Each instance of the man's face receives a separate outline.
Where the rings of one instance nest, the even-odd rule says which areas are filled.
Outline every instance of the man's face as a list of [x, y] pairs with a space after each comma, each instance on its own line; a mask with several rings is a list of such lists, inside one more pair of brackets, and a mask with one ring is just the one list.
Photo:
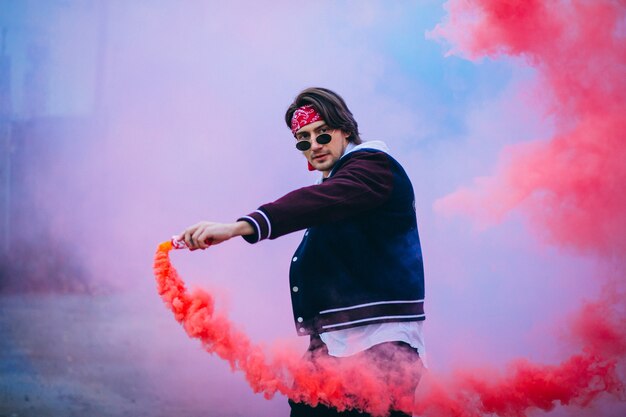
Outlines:
[[[311, 142], [311, 146], [308, 150], [303, 152], [309, 163], [317, 170], [323, 172], [324, 177], [327, 177], [334, 166], [344, 153], [348, 143], [349, 134], [338, 129], [332, 129], [328, 127], [324, 121], [318, 121], [307, 125], [298, 130], [295, 135], [297, 140], [307, 140]], [[329, 143], [321, 145], [314, 138], [324, 133], [330, 134], [332, 139]]]

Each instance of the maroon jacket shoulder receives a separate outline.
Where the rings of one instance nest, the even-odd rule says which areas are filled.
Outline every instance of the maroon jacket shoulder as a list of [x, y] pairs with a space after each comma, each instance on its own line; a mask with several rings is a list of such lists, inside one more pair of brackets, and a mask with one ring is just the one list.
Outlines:
[[246, 221], [251, 224], [255, 231], [253, 235], [243, 236], [251, 244], [267, 238], [273, 239], [292, 232], [328, 222], [338, 221], [383, 204], [391, 194], [393, 186], [393, 178], [389, 158], [385, 151], [360, 150], [349, 153], [340, 159], [329, 177], [321, 183], [301, 188], [293, 191], [273, 202], [263, 205], [256, 211], [238, 219]]

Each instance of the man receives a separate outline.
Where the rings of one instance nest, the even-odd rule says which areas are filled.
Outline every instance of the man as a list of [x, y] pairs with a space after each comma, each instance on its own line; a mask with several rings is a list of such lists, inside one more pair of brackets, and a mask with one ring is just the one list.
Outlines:
[[[285, 120], [296, 140], [295, 146], [305, 156], [310, 170], [321, 171], [322, 177], [318, 184], [298, 189], [229, 224], [201, 222], [185, 230], [182, 235], [191, 249], [205, 249], [211, 244], [217, 244], [239, 235], [251, 243], [276, 238], [295, 231], [306, 229], [304, 236], [291, 261], [290, 282], [294, 320], [298, 334], [310, 336], [309, 352], [340, 358], [386, 350], [389, 346], [410, 352], [417, 364], [424, 351], [422, 328], [424, 317], [424, 275], [420, 243], [418, 234], [412, 185], [401, 165], [389, 155], [385, 143], [378, 141], [361, 143], [356, 121], [342, 98], [328, 89], [310, 88], [301, 92], [287, 110]], [[358, 415], [353, 412], [341, 413], [321, 405], [314, 407], [291, 401], [291, 416], [339, 416]], [[394, 411], [391, 416], [406, 415]]]

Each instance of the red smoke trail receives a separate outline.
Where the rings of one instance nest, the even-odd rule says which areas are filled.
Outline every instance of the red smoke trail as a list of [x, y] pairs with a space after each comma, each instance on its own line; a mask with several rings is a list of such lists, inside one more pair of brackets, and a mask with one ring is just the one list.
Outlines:
[[[313, 404], [322, 403], [334, 406], [341, 410], [355, 408], [380, 416], [386, 415], [391, 407], [405, 412], [434, 417], [477, 416], [494, 413], [500, 416], [524, 416], [527, 410], [534, 409], [552, 410], [556, 401], [566, 404], [586, 405], [603, 393], [621, 394], [623, 387], [616, 374], [617, 359], [626, 353], [626, 341], [622, 335], [614, 331], [619, 323], [608, 323], [606, 306], [589, 306], [587, 314], [581, 317], [580, 332], [600, 333], [607, 343], [601, 342], [599, 349], [591, 345], [584, 354], [574, 356], [558, 366], [537, 366], [522, 360], [514, 364], [507, 375], [498, 377], [476, 376], [468, 372], [456, 374], [452, 382], [436, 384], [433, 377], [429, 387], [421, 391], [419, 400], [413, 407], [413, 396], [404, 384], [419, 377], [421, 366], [411, 366], [410, 361], [399, 354], [393, 359], [394, 369], [383, 369], [390, 377], [386, 382], [382, 377], [375, 358], [359, 356], [338, 363], [331, 358], [317, 358], [307, 361], [300, 359], [298, 353], [276, 352], [270, 358], [260, 346], [253, 345], [247, 336], [233, 325], [226, 316], [214, 311], [214, 301], [211, 295], [199, 289], [189, 294], [169, 259], [171, 243], [166, 242], [156, 251], [154, 269], [159, 293], [189, 336], [200, 340], [206, 350], [229, 362], [233, 370], [243, 371], [249, 384], [255, 392], [262, 392], [267, 399], [279, 392], [294, 400]], [[611, 355], [599, 355], [610, 348]]]
[[213, 297], [205, 291], [198, 289], [190, 293], [171, 264], [168, 256], [173, 244], [166, 242], [159, 246], [155, 256], [154, 270], [159, 294], [190, 337], [199, 339], [207, 352], [214, 353], [231, 364], [231, 369], [243, 371], [249, 384], [255, 392], [262, 392], [267, 399], [279, 392], [298, 402], [304, 402], [314, 405], [321, 403], [334, 406], [340, 410], [355, 408], [368, 411], [374, 415], [384, 416], [391, 407], [410, 412], [413, 400], [413, 392], [405, 393], [408, 389], [403, 382], [414, 380], [420, 376], [421, 364], [410, 366], [408, 358], [403, 357], [403, 352], [388, 352], [394, 359], [395, 369], [385, 369], [385, 373], [391, 376], [386, 381], [381, 375], [381, 370], [377, 363], [378, 358], [356, 355], [351, 359], [338, 362], [328, 357], [317, 357], [307, 361], [301, 359], [299, 354], [292, 352], [275, 352], [270, 358], [261, 347], [253, 344], [246, 335], [235, 327], [226, 316], [215, 311]]
[[583, 353], [571, 357], [556, 365], [538, 365], [522, 359], [512, 363], [503, 376], [485, 370], [457, 371], [445, 388], [440, 384], [422, 392], [416, 409], [418, 415], [431, 416], [475, 416], [492, 415], [517, 417], [526, 415], [534, 409], [550, 411], [558, 404], [582, 407], [588, 406], [595, 400], [609, 394], [624, 400], [624, 383], [620, 379], [618, 366], [626, 353], [626, 338], [624, 334], [624, 316], [616, 315], [613, 306], [599, 303], [587, 305], [576, 320], [574, 327], [579, 334], [581, 342], [586, 343]]

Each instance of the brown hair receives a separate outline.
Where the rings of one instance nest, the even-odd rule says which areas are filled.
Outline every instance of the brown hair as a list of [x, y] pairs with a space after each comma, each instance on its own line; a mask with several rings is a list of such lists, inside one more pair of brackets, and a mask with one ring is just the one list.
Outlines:
[[358, 125], [342, 97], [329, 89], [313, 87], [315, 88], [308, 88], [299, 93], [287, 110], [285, 116], [285, 121], [288, 127], [291, 128], [291, 122], [294, 112], [299, 108], [305, 105], [311, 105], [319, 112], [323, 119], [329, 127], [341, 130], [350, 134], [348, 140], [356, 144], [362, 143], [358, 130]]

